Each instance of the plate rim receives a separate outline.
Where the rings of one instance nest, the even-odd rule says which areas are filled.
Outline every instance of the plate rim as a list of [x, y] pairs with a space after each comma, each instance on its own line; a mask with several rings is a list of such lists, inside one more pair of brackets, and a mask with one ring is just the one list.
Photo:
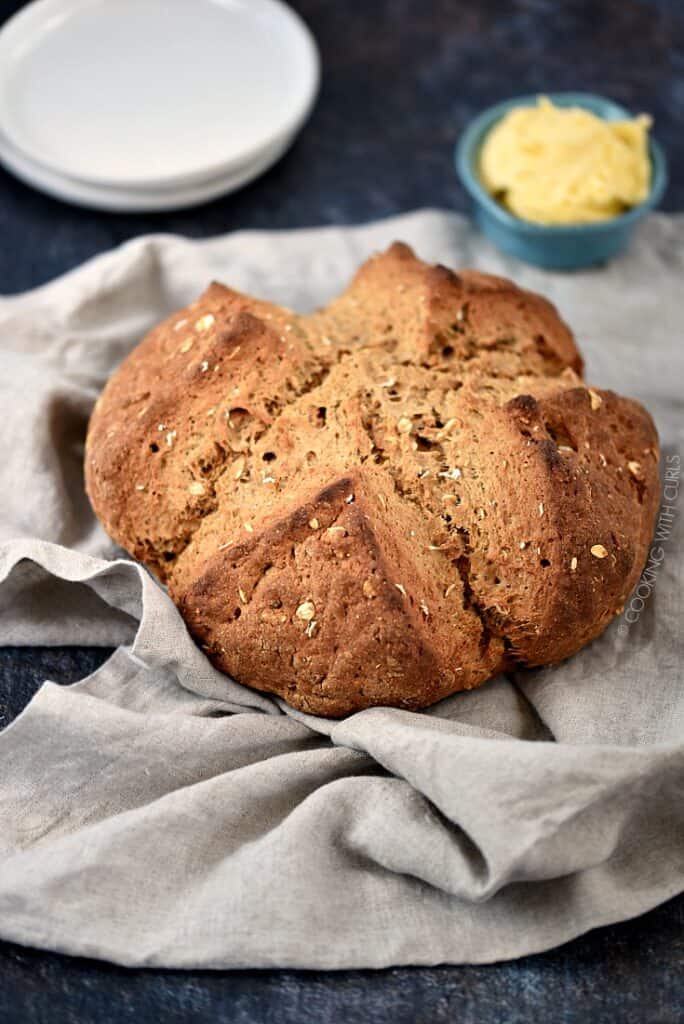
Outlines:
[[182, 188], [162, 190], [163, 195], [146, 190], [120, 189], [81, 182], [43, 167], [16, 149], [8, 138], [0, 130], [0, 166], [25, 185], [54, 199], [90, 210], [96, 209], [113, 214], [151, 214], [187, 209], [215, 200], [238, 190], [262, 175], [282, 157], [295, 139], [296, 132], [266, 148], [254, 162], [235, 171]]

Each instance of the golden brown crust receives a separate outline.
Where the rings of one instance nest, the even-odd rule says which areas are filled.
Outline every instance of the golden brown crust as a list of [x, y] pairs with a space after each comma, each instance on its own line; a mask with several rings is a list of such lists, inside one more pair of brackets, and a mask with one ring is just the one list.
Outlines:
[[186, 621], [214, 664], [248, 685], [279, 694], [297, 708], [334, 718], [374, 704], [421, 708], [460, 689], [473, 687], [514, 664], [540, 665], [567, 657], [600, 633], [623, 605], [645, 561], [658, 501], [658, 439], [650, 416], [635, 402], [582, 384], [582, 362], [571, 335], [549, 302], [497, 277], [426, 266], [399, 242], [362, 266], [348, 290], [323, 310], [304, 317], [213, 284], [198, 301], [151, 332], [110, 380], [93, 413], [87, 441], [86, 480], [93, 507], [112, 536], [165, 580]]

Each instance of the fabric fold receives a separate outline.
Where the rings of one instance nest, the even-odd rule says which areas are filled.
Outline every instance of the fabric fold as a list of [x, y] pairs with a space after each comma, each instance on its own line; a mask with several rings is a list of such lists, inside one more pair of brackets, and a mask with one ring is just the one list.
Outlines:
[[[43, 618], [51, 610], [51, 629], [58, 631], [62, 643], [80, 643], [88, 629], [90, 616], [101, 615], [108, 626], [115, 624], [118, 631], [110, 635], [134, 640], [129, 653], [145, 665], [171, 673], [179, 685], [217, 701], [228, 711], [251, 709], [279, 714], [275, 701], [237, 684], [213, 668], [190, 637], [177, 610], [159, 585], [142, 566], [124, 559], [109, 562], [42, 541], [21, 540], [0, 545], [0, 582], [5, 584], [0, 593], [0, 607], [11, 620], [19, 606], [35, 628], [38, 605]], [[11, 631], [5, 642], [18, 642]], [[65, 590], [64, 581], [77, 585]], [[83, 590], [83, 584], [91, 593], [90, 600]]]

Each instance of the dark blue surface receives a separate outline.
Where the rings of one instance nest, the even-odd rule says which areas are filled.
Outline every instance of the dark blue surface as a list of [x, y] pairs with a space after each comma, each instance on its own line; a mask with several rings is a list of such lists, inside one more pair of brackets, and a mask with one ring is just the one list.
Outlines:
[[[51, 278], [98, 252], [144, 231], [172, 231], [200, 237], [242, 227], [282, 227], [367, 220], [426, 205], [466, 210], [467, 202], [453, 172], [452, 145], [463, 126], [481, 109], [511, 95], [533, 91], [585, 89], [607, 95], [633, 110], [651, 112], [670, 163], [671, 181], [664, 208], [684, 210], [684, 2], [680, 0], [600, 0], [596, 2], [397, 0], [299, 0], [295, 4], [317, 35], [323, 58], [323, 90], [311, 121], [290, 153], [261, 180], [239, 193], [195, 210], [164, 216], [112, 216], [77, 210], [36, 194], [0, 170], [0, 292], [21, 291]], [[0, 943], [0, 1023], [7, 1024], [216, 1021], [260, 1022], [461, 1022], [467, 1024], [516, 1024], [533, 1020], [565, 1024], [669, 1024], [684, 1019], [684, 898], [680, 897], [639, 919], [597, 931], [548, 954], [493, 966], [328, 973], [281, 971], [189, 972], [129, 970]], [[64, 682], [83, 677], [99, 663], [107, 652], [69, 649], [6, 649], [0, 651], [0, 728], [22, 709], [45, 677]], [[21, 5], [0, 3], [0, 22]]]
[[[318, 39], [322, 57], [322, 91], [310, 122], [286, 157], [260, 180], [236, 194], [197, 209], [166, 215], [108, 215], [88, 213], [39, 195], [0, 170], [0, 293], [21, 291], [65, 271], [94, 254], [142, 232], [170, 231], [200, 237], [244, 227], [281, 228], [321, 223], [346, 223], [369, 220], [425, 205], [466, 210], [468, 203], [453, 169], [452, 146], [464, 126], [482, 109], [510, 96], [539, 91], [587, 90], [611, 98], [629, 109], [653, 114], [656, 133], [668, 153], [672, 179], [664, 207], [684, 210], [684, 3], [680, 0], [510, 0], [292, 0]], [[13, 0], [0, 1], [0, 23], [22, 5]]]

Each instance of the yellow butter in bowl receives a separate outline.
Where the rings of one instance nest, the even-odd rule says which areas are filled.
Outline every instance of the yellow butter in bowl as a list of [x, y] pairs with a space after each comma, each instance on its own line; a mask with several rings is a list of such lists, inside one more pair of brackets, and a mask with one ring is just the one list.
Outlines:
[[607, 220], [644, 201], [649, 196], [651, 169], [648, 148], [648, 135], [651, 119], [645, 114], [629, 120], [607, 121], [580, 107], [559, 107], [541, 96], [536, 107], [516, 107], [505, 115], [486, 136], [480, 155], [480, 178], [486, 190], [519, 218], [543, 224], [577, 224]]

